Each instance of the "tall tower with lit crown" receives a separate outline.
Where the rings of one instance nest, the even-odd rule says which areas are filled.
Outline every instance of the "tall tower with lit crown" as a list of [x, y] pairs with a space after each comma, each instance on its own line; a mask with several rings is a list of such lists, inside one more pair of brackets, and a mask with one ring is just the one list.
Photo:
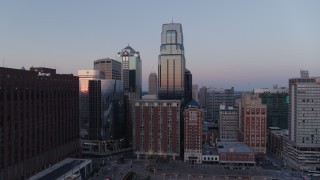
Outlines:
[[161, 99], [180, 99], [180, 100], [184, 98], [184, 93], [185, 89], [184, 85], [185, 63], [184, 49], [183, 40], [182, 25], [179, 23], [171, 23], [169, 24], [163, 24], [162, 29], [161, 40], [160, 53], [158, 61], [158, 98]]

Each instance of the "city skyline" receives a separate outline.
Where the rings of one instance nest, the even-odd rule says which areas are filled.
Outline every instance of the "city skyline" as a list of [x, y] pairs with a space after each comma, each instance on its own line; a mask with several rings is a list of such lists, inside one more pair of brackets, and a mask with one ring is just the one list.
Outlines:
[[288, 78], [299, 77], [299, 69], [306, 69], [310, 71], [310, 76], [319, 76], [320, 58], [320, 40], [319, 1], [270, 1], [266, 2], [244, 1], [232, 1], [226, 2], [208, 1], [196, 4], [190, 1], [182, 2], [170, 2], [172, 6], [167, 6], [167, 2], [102, 2], [88, 3], [84, 1], [59, 1], [49, 2], [33, 1], [23, 2], [12, 1], [0, 3], [0, 20], [1, 24], [0, 33], [0, 51], [1, 65], [10, 68], [16, 68], [36, 66], [56, 68], [58, 73], [72, 74], [76, 75], [78, 70], [85, 69], [93, 69], [92, 61], [102, 58], [115, 58], [118, 51], [128, 44], [140, 51], [142, 62], [142, 90], [148, 90], [148, 75], [152, 72], [157, 72], [161, 25], [169, 22], [181, 23], [183, 27], [186, 65], [193, 75], [193, 83], [201, 86], [224, 88], [235, 87], [235, 90], [250, 90], [261, 87], [271, 87], [273, 83], [288, 87]]

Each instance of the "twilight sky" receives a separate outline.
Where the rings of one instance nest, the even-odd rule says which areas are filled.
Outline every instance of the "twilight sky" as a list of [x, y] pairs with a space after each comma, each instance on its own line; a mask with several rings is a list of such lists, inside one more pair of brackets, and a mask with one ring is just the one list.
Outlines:
[[308, 69], [311, 76], [320, 76], [320, 0], [314, 0], [278, 0], [258, 1], [254, 0], [202, 1], [194, 1], [190, 0], [178, 1], [163, 0], [159, 1], [141, 0], [136, 1], [82, 0], [56, 0], [52, 1], [36, 0], [21, 1], [11, 0], [6, 2], [0, 1], [0, 49], [1, 67], [4, 62], [5, 67], [16, 68], [35, 66], [43, 66], [57, 69], [57, 73], [71, 73], [76, 74], [78, 69], [93, 69], [93, 60], [106, 57], [114, 58], [119, 51], [129, 44], [141, 54], [143, 70], [143, 89], [147, 91], [148, 75], [152, 72], [156, 72], [160, 47], [161, 25], [173, 21], [182, 24], [183, 29], [186, 65], [193, 75], [193, 83], [201, 86], [229, 88], [233, 86], [237, 90], [252, 90], [253, 88], [270, 87], [274, 84], [287, 87], [288, 77], [299, 77], [299, 69]]

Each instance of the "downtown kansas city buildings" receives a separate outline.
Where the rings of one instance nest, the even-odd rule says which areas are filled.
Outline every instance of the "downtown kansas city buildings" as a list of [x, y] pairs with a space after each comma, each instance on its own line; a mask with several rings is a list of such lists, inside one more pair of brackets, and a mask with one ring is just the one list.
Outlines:
[[40, 68], [31, 68], [30, 71], [6, 68], [0, 68], [0, 179], [26, 179], [60, 161], [67, 157], [76, 156], [80, 156], [79, 131], [79, 82], [78, 77], [71, 75], [56, 74], [56, 69]]

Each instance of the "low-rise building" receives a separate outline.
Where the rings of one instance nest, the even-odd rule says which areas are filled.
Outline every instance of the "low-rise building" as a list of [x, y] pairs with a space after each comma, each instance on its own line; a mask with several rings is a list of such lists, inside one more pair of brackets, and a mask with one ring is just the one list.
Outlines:
[[202, 147], [202, 163], [217, 164], [219, 163], [219, 155], [217, 151], [216, 147], [208, 144], [204, 144]]
[[227, 142], [217, 141], [217, 149], [219, 156], [219, 163], [222, 164], [255, 164], [255, 153], [247, 144], [240, 142]]
[[92, 171], [92, 160], [88, 159], [81, 159], [67, 158], [40, 172], [30, 178], [30, 180], [37, 180], [58, 179], [63, 180], [78, 179], [87, 179]]
[[288, 130], [286, 129], [282, 129], [278, 127], [269, 127], [267, 130], [267, 147], [268, 151], [272, 152], [272, 153], [281, 157], [282, 156], [283, 148], [283, 137], [289, 136], [288, 135]]

